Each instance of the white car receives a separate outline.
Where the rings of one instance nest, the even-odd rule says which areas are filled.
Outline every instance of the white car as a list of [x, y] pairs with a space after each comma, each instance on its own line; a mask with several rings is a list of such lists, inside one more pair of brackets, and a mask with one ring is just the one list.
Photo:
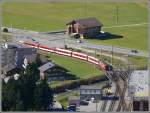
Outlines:
[[104, 31], [100, 31], [102, 33], [106, 33]]
[[138, 50], [131, 50], [132, 53], [138, 53]]
[[82, 43], [82, 41], [81, 40], [77, 40], [77, 43]]

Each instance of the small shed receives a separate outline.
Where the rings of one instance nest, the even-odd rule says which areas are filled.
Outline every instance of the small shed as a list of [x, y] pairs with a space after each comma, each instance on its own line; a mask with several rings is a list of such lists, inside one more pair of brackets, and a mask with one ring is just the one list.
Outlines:
[[44, 79], [44, 72], [49, 69], [55, 66], [55, 64], [49, 61], [49, 62], [46, 63], [38, 68], [40, 71], [40, 78], [43, 79]]
[[102, 89], [99, 87], [94, 85], [90, 86], [86, 85], [82, 85], [80, 88], [80, 100], [91, 100], [93, 98], [95, 100], [101, 100], [102, 94]]
[[80, 98], [75, 96], [70, 96], [68, 99], [68, 101], [69, 105], [73, 105], [80, 106]]
[[93, 38], [99, 34], [101, 30], [101, 27], [104, 25], [94, 17], [88, 17], [90, 18], [86, 18], [74, 20], [71, 21], [66, 24], [67, 26], [67, 34], [70, 35], [73, 33], [78, 33], [80, 36], [80, 38], [87, 38], [85, 37], [90, 38], [88, 37]]

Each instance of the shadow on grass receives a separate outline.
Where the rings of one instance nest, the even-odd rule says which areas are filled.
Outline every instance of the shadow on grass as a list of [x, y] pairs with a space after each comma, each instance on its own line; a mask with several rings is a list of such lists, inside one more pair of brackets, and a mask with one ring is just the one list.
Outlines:
[[[106, 33], [99, 33], [95, 38], [96, 39], [102, 40], [106, 40], [115, 39], [123, 38], [123, 36], [122, 35], [112, 34], [108, 32], [104, 32]], [[89, 39], [94, 39], [94, 38], [86, 38]]]
[[66, 69], [65, 68], [58, 65], [54, 66], [56, 67], [51, 68], [51, 69], [46, 71], [46, 73], [49, 79], [54, 78], [56, 78], [54, 79], [58, 81], [63, 80], [76, 80], [81, 78], [76, 77], [76, 75], [70, 73], [70, 71]]

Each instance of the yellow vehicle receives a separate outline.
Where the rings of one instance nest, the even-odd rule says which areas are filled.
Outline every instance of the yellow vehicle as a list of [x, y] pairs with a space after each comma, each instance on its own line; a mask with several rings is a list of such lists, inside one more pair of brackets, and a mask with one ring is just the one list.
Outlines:
[[112, 90], [109, 88], [105, 88], [104, 91], [105, 94], [108, 95], [112, 95]]

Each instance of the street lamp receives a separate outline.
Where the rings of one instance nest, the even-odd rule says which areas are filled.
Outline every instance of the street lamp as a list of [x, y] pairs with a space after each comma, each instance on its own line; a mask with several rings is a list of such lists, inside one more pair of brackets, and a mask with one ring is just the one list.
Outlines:
[[2, 42], [2, 0], [0, 0], [0, 45]]
[[[95, 70], [96, 66], [94, 62], [94, 73], [95, 75]], [[95, 52], [94, 55], [96, 59], [96, 50], [95, 48]]]
[[119, 19], [118, 12], [119, 8], [117, 4], [116, 9], [116, 22], [118, 25]]
[[[2, 51], [1, 53], [2, 49], [1, 47], [2, 41], [2, 0], [0, 0], [0, 76], [2, 73], [1, 74], [2, 70], [1, 71], [2, 67], [1, 69], [2, 65], [2, 60], [1, 62], [2, 56]], [[2, 106], [0, 103], [0, 111], [3, 109], [1, 108]], [[2, 83], [2, 79], [0, 79], [0, 83]], [[0, 100], [2, 96], [1, 95], [0, 93]], [[0, 88], [0, 90], [1, 90], [1, 89]]]
[[113, 45], [112, 48], [112, 52], [111, 50], [112, 56], [111, 63], [113, 66]]

